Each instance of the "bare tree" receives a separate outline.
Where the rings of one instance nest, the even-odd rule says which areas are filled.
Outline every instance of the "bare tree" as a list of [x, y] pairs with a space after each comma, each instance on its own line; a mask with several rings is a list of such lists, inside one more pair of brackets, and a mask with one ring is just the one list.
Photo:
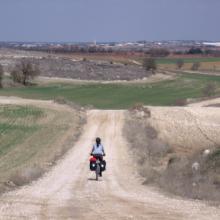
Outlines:
[[3, 82], [2, 84], [4, 72], [3, 67], [0, 63], [0, 88], [4, 87], [3, 86]]
[[176, 61], [176, 65], [178, 69], [181, 69], [184, 65], [184, 60], [183, 59], [179, 59]]
[[39, 70], [38, 66], [34, 65], [28, 60], [23, 59], [19, 64], [17, 64], [11, 73], [12, 79], [13, 77], [14, 82], [22, 83], [23, 85], [27, 85], [27, 82], [31, 79], [32, 79], [40, 74], [40, 70]]
[[14, 82], [21, 83], [22, 83], [23, 79], [23, 76], [21, 71], [20, 66], [18, 63], [11, 72], [10, 74]]
[[154, 73], [155, 73], [156, 68], [157, 70], [157, 65], [155, 59], [153, 58], [145, 58], [143, 61], [143, 65], [144, 69], [148, 71], [151, 70], [153, 74]]

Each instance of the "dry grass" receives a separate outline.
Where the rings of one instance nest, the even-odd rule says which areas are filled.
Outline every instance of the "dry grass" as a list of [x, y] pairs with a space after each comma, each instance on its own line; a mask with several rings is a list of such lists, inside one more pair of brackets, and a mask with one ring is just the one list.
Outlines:
[[220, 152], [219, 147], [207, 145], [208, 149], [211, 149], [209, 154], [205, 155], [203, 151], [207, 148], [197, 148], [194, 150], [191, 149], [191, 154], [183, 154], [172, 146], [159, 139], [158, 134], [159, 131], [152, 127], [148, 121], [150, 118], [147, 119], [143, 117], [141, 118], [137, 110], [133, 110], [128, 113], [124, 129], [124, 134], [130, 144], [130, 149], [139, 169], [140, 174], [145, 178], [144, 184], [150, 184], [155, 185], [169, 192], [185, 197], [195, 199], [215, 201], [220, 201]]
[[[162, 174], [157, 182], [159, 186], [173, 193], [186, 197], [195, 199], [206, 200], [220, 201], [220, 191], [219, 193], [220, 185], [220, 171], [219, 154], [215, 160], [213, 158], [219, 150], [215, 150], [207, 157], [203, 155], [203, 151], [197, 152], [190, 157], [184, 158], [178, 157], [172, 158], [168, 164], [167, 169]], [[195, 164], [198, 164], [198, 168], [195, 170]]]
[[[200, 66], [198, 69], [198, 71], [220, 71], [220, 62], [200, 62], [201, 65]], [[158, 67], [162, 69], [176, 70], [177, 69], [175, 64], [159, 64]], [[182, 66], [182, 70], [191, 70], [193, 63], [185, 63], [183, 67]]]
[[0, 134], [1, 138], [0, 155], [0, 176], [1, 180], [0, 187], [1, 192], [27, 183], [37, 178], [51, 167], [55, 161], [64, 155], [73, 145], [80, 135], [81, 129], [85, 121], [82, 111], [76, 110], [74, 108], [66, 110], [63, 108], [59, 108], [55, 109], [44, 106], [37, 107], [29, 106], [0, 105]]
[[[172, 152], [172, 150], [169, 145], [164, 142], [158, 138], [158, 133], [150, 124], [146, 124], [143, 118], [147, 116], [140, 117], [140, 112], [136, 111], [130, 111], [127, 116], [127, 119], [124, 128], [124, 133], [130, 145], [132, 153], [139, 166], [140, 170], [139, 170], [142, 176], [146, 177], [147, 181], [154, 179], [158, 175], [156, 169], [163, 164], [163, 158], [168, 154]], [[146, 109], [147, 113], [150, 110]]]
[[34, 167], [28, 167], [13, 174], [12, 175], [9, 180], [9, 183], [12, 183], [16, 186], [21, 186], [27, 184], [32, 181], [38, 179], [45, 171], [45, 170], [37, 166], [32, 166]]

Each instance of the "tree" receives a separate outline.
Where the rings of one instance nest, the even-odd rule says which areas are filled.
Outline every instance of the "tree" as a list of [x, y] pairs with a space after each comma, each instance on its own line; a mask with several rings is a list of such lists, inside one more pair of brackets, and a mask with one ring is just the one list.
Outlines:
[[195, 48], [193, 47], [189, 49], [188, 54], [203, 54], [203, 50], [202, 52], [201, 48]]
[[192, 65], [191, 70], [195, 70], [194, 71], [198, 70], [201, 64], [199, 63], [201, 62], [194, 62]]
[[184, 65], [184, 60], [180, 59], [179, 58], [176, 62], [176, 65], [178, 69], [181, 69]]
[[23, 85], [27, 85], [27, 82], [31, 79], [32, 79], [40, 74], [40, 70], [39, 70], [38, 66], [32, 64], [29, 60], [24, 59], [18, 64], [17, 64], [11, 73], [12, 78], [14, 81], [15, 82], [22, 83]]
[[143, 65], [144, 69], [148, 71], [151, 70], [153, 74], [154, 73], [155, 73], [156, 68], [157, 70], [157, 65], [155, 59], [153, 58], [145, 58], [143, 61]]
[[3, 86], [2, 84], [4, 72], [3, 67], [0, 63], [0, 88], [4, 87]]
[[216, 91], [216, 87], [215, 83], [211, 82], [213, 83], [208, 83], [203, 89], [202, 91], [204, 95], [210, 97], [214, 95], [215, 95]]

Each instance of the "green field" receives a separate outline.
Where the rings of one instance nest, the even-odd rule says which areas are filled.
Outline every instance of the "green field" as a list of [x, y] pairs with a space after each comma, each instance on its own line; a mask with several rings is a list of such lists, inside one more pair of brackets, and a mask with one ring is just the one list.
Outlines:
[[[1, 142], [0, 147], [0, 192], [5, 190], [6, 185], [3, 183], [12, 180], [16, 185], [21, 185], [37, 177], [41, 174], [42, 170], [46, 168], [46, 164], [55, 160], [59, 156], [72, 146], [74, 139], [77, 134], [80, 121], [79, 115], [67, 111], [58, 111], [50, 109], [30, 106], [6, 105], [0, 105], [0, 138]], [[26, 169], [28, 169], [28, 175], [26, 170]], [[22, 176], [24, 172], [25, 176]]]
[[206, 62], [220, 62], [220, 57], [206, 57], [202, 58], [161, 58], [157, 59], [157, 63], [160, 64], [176, 64], [176, 61], [180, 59], [184, 61], [184, 63], [188, 63], [201, 62], [199, 63]]
[[40, 129], [40, 127], [36, 125], [36, 121], [43, 115], [43, 111], [39, 109], [30, 107], [13, 106], [1, 106], [0, 109], [0, 135], [1, 139], [0, 152], [0, 158], [7, 154], [11, 149], [14, 146], [19, 144], [23, 142], [27, 137], [32, 135]]
[[210, 82], [215, 82], [217, 87], [220, 88], [220, 77], [218, 76], [201, 75], [191, 74], [181, 74], [176, 79], [164, 81], [156, 83], [146, 84], [104, 84], [100, 83], [90, 84], [69, 84], [63, 83], [40, 86], [17, 88], [4, 89], [0, 91], [0, 95], [15, 96], [38, 99], [55, 99], [58, 97], [62, 97], [67, 100], [72, 101], [81, 105], [91, 105], [97, 108], [106, 109], [123, 109], [128, 108], [139, 102], [149, 105], [173, 105], [177, 99], [192, 98], [203, 97], [202, 89]]

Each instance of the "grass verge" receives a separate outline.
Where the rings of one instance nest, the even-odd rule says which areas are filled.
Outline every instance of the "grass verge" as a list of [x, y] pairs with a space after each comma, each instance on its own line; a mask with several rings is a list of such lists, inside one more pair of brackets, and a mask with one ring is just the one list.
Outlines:
[[58, 158], [60, 158], [67, 150], [71, 148], [79, 135], [81, 126], [83, 122], [79, 112], [74, 110], [70, 111], [49, 109], [45, 107], [24, 106], [14, 105], [0, 105], [0, 137], [1, 141], [0, 150], [0, 176], [1, 180], [0, 185], [0, 192], [11, 189], [16, 186], [20, 186], [29, 182], [37, 178], [50, 168]]

